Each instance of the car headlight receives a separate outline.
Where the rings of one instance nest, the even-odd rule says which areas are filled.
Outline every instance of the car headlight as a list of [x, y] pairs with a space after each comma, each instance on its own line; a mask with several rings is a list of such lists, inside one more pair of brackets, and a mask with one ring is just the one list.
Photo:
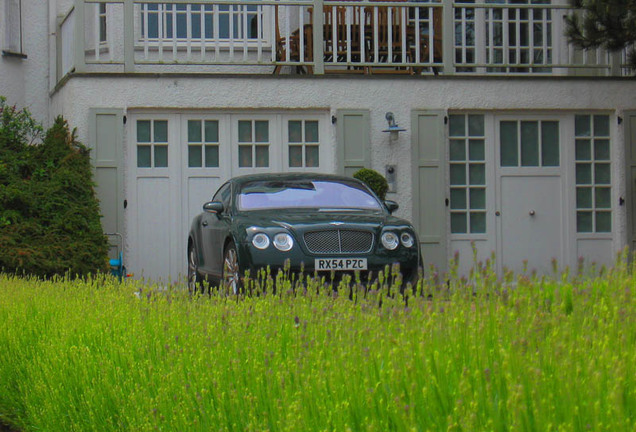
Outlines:
[[411, 248], [414, 244], [414, 238], [411, 234], [407, 232], [403, 232], [400, 236], [400, 240], [403, 246], [407, 248]]
[[390, 250], [394, 250], [398, 247], [399, 243], [399, 241], [398, 236], [394, 233], [389, 231], [382, 233], [381, 240], [382, 244], [386, 249]]
[[282, 251], [288, 251], [292, 248], [294, 243], [292, 238], [289, 234], [285, 233], [279, 233], [274, 236], [273, 243], [276, 248]]
[[270, 244], [270, 240], [268, 236], [266, 234], [262, 233], [257, 233], [252, 239], [252, 243], [255, 248], [260, 249], [262, 250], [267, 248]]

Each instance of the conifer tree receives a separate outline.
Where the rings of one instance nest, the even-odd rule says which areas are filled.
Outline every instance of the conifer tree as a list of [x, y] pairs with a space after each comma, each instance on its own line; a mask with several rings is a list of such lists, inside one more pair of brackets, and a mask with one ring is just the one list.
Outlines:
[[580, 10], [566, 17], [566, 36], [571, 43], [580, 48], [585, 49], [603, 48], [611, 52], [618, 52], [626, 48], [628, 49], [628, 63], [632, 69], [636, 70], [636, 50], [634, 44], [636, 44], [636, 0], [571, 0], [571, 5]]

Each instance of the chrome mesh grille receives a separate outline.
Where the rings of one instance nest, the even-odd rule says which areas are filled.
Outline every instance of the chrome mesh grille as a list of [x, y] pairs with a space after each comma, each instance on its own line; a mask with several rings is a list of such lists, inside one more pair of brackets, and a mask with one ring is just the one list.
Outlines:
[[354, 253], [367, 253], [371, 251], [374, 237], [373, 233], [367, 231], [349, 230], [326, 230], [324, 231], [315, 231], [305, 233], [304, 238], [305, 244], [307, 248], [311, 253], [322, 254]]

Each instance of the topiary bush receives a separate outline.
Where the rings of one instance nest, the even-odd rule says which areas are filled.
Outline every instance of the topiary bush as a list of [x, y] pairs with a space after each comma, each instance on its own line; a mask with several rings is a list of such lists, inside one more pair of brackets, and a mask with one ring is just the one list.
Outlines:
[[98, 202], [95, 195], [88, 149], [77, 141], [67, 122], [59, 117], [47, 132], [41, 144], [33, 145], [30, 141], [42, 131], [26, 110], [19, 110], [6, 105], [4, 98], [0, 100], [0, 270], [11, 273], [28, 274], [46, 278], [58, 275], [84, 276], [93, 273], [107, 270], [108, 243], [102, 232]]
[[366, 168], [362, 168], [355, 173], [353, 177], [366, 183], [375, 193], [381, 200], [385, 200], [386, 194], [388, 190], [388, 183], [385, 177], [376, 171], [371, 169]]

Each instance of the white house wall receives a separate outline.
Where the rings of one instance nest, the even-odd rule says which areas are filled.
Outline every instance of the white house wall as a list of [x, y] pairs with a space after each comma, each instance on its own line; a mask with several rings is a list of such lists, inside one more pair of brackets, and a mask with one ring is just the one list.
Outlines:
[[[22, 54], [26, 54], [26, 58], [4, 56], [0, 57], [0, 95], [7, 97], [9, 104], [28, 108], [35, 118], [48, 125], [49, 89], [49, 48], [45, 42], [49, 39], [45, 23], [48, 21], [48, 8], [42, 7], [41, 0], [23, 0], [22, 5], [22, 27], [23, 31], [22, 46]], [[4, 47], [5, 28], [5, 17], [0, 15], [0, 50]], [[0, 7], [0, 13], [4, 15], [4, 1]]]
[[[610, 115], [612, 143], [612, 240], [595, 244], [581, 240], [568, 250], [567, 264], [575, 263], [577, 254], [605, 257], [619, 251], [626, 243], [626, 209], [613, 204], [624, 194], [625, 171], [622, 165], [624, 133], [617, 120], [624, 110], [633, 109], [636, 83], [632, 81], [607, 79], [539, 79], [511, 78], [497, 79], [449, 78], [419, 79], [411, 77], [330, 77], [280, 76], [135, 76], [93, 77], [87, 75], [73, 77], [52, 98], [52, 115], [62, 114], [77, 129], [80, 140], [88, 141], [89, 108], [120, 108], [131, 113], [141, 110], [154, 112], [179, 113], [193, 110], [222, 112], [294, 110], [326, 111], [333, 117], [338, 109], [365, 109], [370, 111], [371, 162], [373, 168], [383, 173], [387, 164], [397, 167], [397, 190], [387, 197], [400, 203], [398, 215], [411, 218], [416, 197], [412, 196], [411, 126], [410, 119], [412, 110], [442, 109], [448, 112], [477, 111], [520, 114], [531, 112], [552, 113], [600, 112]], [[384, 114], [392, 110], [399, 125], [407, 129], [393, 143], [383, 131], [387, 125]], [[464, 263], [471, 261], [470, 242], [452, 244], [448, 251], [461, 250]], [[479, 258], [484, 260], [493, 249], [492, 243], [477, 243]], [[336, 126], [329, 124], [325, 142], [336, 148]], [[572, 205], [568, 202], [567, 211], [572, 211]], [[126, 126], [124, 134], [131, 130]]]

